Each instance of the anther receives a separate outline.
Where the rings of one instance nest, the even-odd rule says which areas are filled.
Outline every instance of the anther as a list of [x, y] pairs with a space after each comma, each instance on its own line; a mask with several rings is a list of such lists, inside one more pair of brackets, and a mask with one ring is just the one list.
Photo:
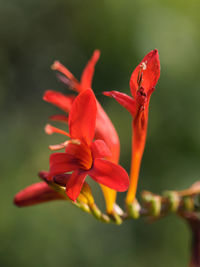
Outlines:
[[69, 144], [73, 144], [80, 145], [81, 143], [81, 141], [77, 139], [71, 139], [73, 140], [68, 140], [60, 144], [52, 145], [49, 146], [49, 149], [53, 151], [59, 150], [64, 148], [68, 146]]
[[54, 133], [59, 133], [67, 136], [70, 137], [70, 134], [64, 131], [53, 126], [49, 124], [48, 123], [45, 127], [45, 132], [49, 135], [53, 134]]
[[146, 70], [147, 68], [147, 61], [143, 62], [142, 62], [140, 66], [143, 70]]

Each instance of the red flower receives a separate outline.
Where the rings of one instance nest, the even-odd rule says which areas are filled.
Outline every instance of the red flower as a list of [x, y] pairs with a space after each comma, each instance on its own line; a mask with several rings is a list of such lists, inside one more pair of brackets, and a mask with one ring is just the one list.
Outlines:
[[[107, 115], [99, 103], [97, 101], [97, 120], [96, 125], [95, 138], [104, 140], [107, 145], [111, 151], [111, 156], [108, 158], [113, 162], [118, 163], [119, 157], [120, 147], [118, 135], [112, 123]], [[81, 92], [87, 89], [92, 87], [92, 80], [94, 72], [96, 62], [97, 62], [100, 56], [100, 50], [95, 50], [92, 57], [87, 64], [82, 74], [80, 84], [78, 81], [69, 70], [65, 67], [58, 61], [53, 64], [52, 69], [56, 70], [65, 75], [66, 76], [59, 76], [61, 80], [65, 83], [72, 89], [78, 92]], [[68, 114], [71, 108], [73, 102], [76, 96], [70, 95], [65, 95], [59, 92], [51, 90], [47, 90], [42, 98], [46, 101], [53, 104], [61, 109]], [[63, 115], [55, 115], [50, 117], [51, 120], [54, 120], [66, 122], [68, 121], [68, 116], [61, 114]]]
[[[120, 146], [118, 135], [112, 123], [107, 115], [99, 103], [97, 101], [97, 113], [95, 133], [95, 139], [100, 139], [104, 141], [112, 153], [108, 156], [106, 158], [112, 162], [117, 164], [119, 160]], [[57, 70], [65, 76], [59, 76], [60, 79], [72, 89], [78, 92], [81, 92], [89, 88], [91, 88], [95, 65], [99, 58], [100, 54], [100, 50], [95, 50], [92, 57], [87, 64], [82, 74], [80, 84], [78, 81], [69, 70], [57, 61], [53, 64], [52, 69]], [[67, 114], [55, 115], [50, 117], [51, 120], [55, 120], [60, 121], [67, 123], [68, 121], [68, 114], [70, 110], [75, 97], [70, 95], [65, 95], [61, 93], [51, 90], [45, 92], [43, 99], [48, 102], [52, 103], [64, 111]], [[107, 212], [112, 212], [114, 203], [116, 198], [116, 192], [102, 185], [101, 185], [104, 195], [106, 202]], [[46, 129], [48, 133], [59, 132], [59, 130], [54, 127], [48, 126]], [[50, 148], [57, 148], [54, 146]]]
[[141, 161], [146, 141], [147, 128], [148, 120], [148, 109], [149, 105], [150, 97], [155, 88], [155, 87], [160, 75], [160, 64], [159, 60], [158, 51], [155, 49], [146, 55], [141, 62], [132, 73], [130, 81], [130, 86], [132, 97], [122, 93], [115, 91], [108, 92], [104, 92], [105, 95], [112, 97], [123, 106], [130, 112], [133, 118], [133, 122], [132, 127], [133, 127], [132, 146], [132, 160], [131, 164], [130, 185], [127, 195], [126, 199], [127, 203], [132, 203], [135, 197], [137, 186]]
[[[66, 146], [66, 153], [55, 153], [50, 156], [50, 174], [56, 183], [56, 175], [59, 175], [59, 181], [63, 179], [64, 183], [66, 179], [66, 193], [71, 200], [76, 200], [81, 190], [83, 184], [87, 175], [99, 183], [118, 191], [123, 191], [127, 190], [129, 183], [129, 179], [127, 173], [122, 167], [107, 160], [104, 158], [109, 156], [110, 152], [105, 143], [101, 140], [92, 141], [95, 135], [95, 131], [97, 108], [96, 99], [91, 89], [87, 89], [79, 94], [74, 101], [69, 114], [69, 133], [71, 140]], [[67, 179], [65, 173], [73, 171], [69, 179]]]

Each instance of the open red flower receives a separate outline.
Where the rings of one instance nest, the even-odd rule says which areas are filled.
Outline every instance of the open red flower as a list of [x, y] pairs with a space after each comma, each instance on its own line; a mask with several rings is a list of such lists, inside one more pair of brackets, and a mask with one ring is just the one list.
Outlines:
[[[119, 162], [120, 146], [119, 138], [117, 133], [111, 121], [97, 100], [97, 112], [95, 134], [95, 139], [99, 139], [103, 140], [111, 151], [110, 155], [105, 158], [110, 161], [117, 164]], [[83, 71], [80, 82], [79, 82], [69, 70], [58, 61], [53, 64], [52, 68], [62, 74], [62, 77], [60, 74], [59, 79], [66, 84], [73, 90], [79, 93], [87, 89], [92, 87], [92, 80], [96, 64], [99, 58], [100, 54], [100, 50], [95, 50], [91, 58], [88, 62], [86, 66]], [[51, 90], [45, 92], [43, 99], [48, 102], [53, 104], [58, 107], [66, 113], [64, 114], [54, 115], [50, 117], [51, 120], [60, 121], [68, 123], [68, 114], [71, 109], [75, 96], [71, 95], [65, 95], [61, 93]], [[116, 192], [113, 190], [105, 186], [101, 185], [105, 199], [106, 203], [106, 207], [108, 212], [112, 212], [114, 203], [116, 198]], [[46, 129], [48, 133], [59, 132], [59, 130], [48, 126]]]
[[132, 97], [122, 93], [116, 91], [104, 92], [105, 95], [112, 97], [123, 106], [130, 112], [133, 118], [133, 122], [132, 127], [133, 127], [132, 146], [132, 160], [131, 164], [130, 185], [127, 195], [126, 199], [127, 203], [132, 203], [135, 197], [137, 186], [141, 161], [146, 141], [147, 128], [148, 120], [148, 110], [150, 98], [151, 95], [154, 90], [160, 75], [160, 65], [158, 51], [155, 49], [146, 55], [141, 62], [132, 73], [130, 81], [130, 86]]
[[[101, 140], [97, 140], [92, 142], [95, 134], [95, 130], [97, 109], [96, 99], [91, 89], [87, 89], [79, 94], [74, 101], [69, 114], [69, 134], [71, 141], [66, 146], [66, 153], [53, 153], [50, 157], [50, 173], [56, 183], [57, 175], [59, 175], [59, 183], [63, 178], [63, 184], [66, 180], [66, 192], [68, 197], [73, 200], [76, 200], [80, 192], [86, 177], [88, 175], [94, 180], [101, 184], [118, 191], [123, 191], [127, 190], [129, 183], [129, 178], [127, 173], [122, 167], [107, 160], [104, 158], [109, 156], [110, 152], [106, 144]], [[66, 179], [66, 173], [68, 172], [72, 172], [70, 178]]]
[[[118, 135], [112, 123], [107, 115], [101, 106], [97, 100], [97, 118], [95, 132], [95, 139], [103, 139], [111, 151], [111, 156], [110, 154], [109, 160], [113, 162], [118, 163], [119, 159], [120, 147]], [[83, 71], [80, 82], [79, 82], [69, 70], [58, 61], [55, 61], [53, 65], [52, 64], [52, 69], [58, 71], [65, 76], [59, 76], [60, 79], [72, 89], [79, 93], [89, 88], [90, 90], [92, 87], [92, 80], [95, 68], [96, 63], [100, 56], [100, 50], [95, 50], [91, 58], [88, 62], [86, 66]], [[52, 90], [47, 90], [43, 97], [44, 100], [58, 107], [67, 114], [54, 115], [49, 118], [52, 120], [59, 121], [68, 122], [68, 117], [67, 115], [71, 109], [73, 101], [74, 101], [75, 97], [74, 95], [65, 95], [59, 92]]]

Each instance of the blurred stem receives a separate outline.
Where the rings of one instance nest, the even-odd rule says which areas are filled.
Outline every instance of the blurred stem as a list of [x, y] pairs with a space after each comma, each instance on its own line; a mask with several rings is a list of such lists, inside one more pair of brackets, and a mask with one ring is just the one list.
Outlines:
[[[129, 203], [126, 202], [126, 211], [124, 211], [117, 205], [115, 209], [111, 214], [104, 214], [97, 206], [94, 202], [83, 203], [81, 198], [76, 202], [71, 202], [79, 208], [81, 208], [85, 212], [89, 213], [95, 217], [98, 220], [105, 223], [113, 223], [117, 225], [122, 224], [124, 220], [131, 219], [137, 219], [141, 216], [143, 217], [147, 217], [154, 221], [159, 218], [166, 216], [170, 213], [174, 213], [186, 220], [189, 226], [192, 235], [191, 246], [191, 255], [190, 260], [189, 267], [200, 267], [200, 181], [198, 181], [189, 188], [185, 190], [179, 191], [165, 191], [162, 196], [154, 194], [148, 191], [142, 191], [141, 196], [142, 200], [140, 204], [136, 199], [133, 202]], [[64, 192], [59, 188], [55, 188], [62, 193]]]
[[[147, 217], [153, 221], [160, 218], [166, 216], [171, 213], [174, 213], [186, 219], [187, 219], [188, 214], [198, 214], [200, 211], [200, 203], [195, 203], [195, 199], [200, 196], [200, 183], [199, 181], [186, 190], [180, 191], [167, 191], [162, 194], [164, 195], [156, 195], [151, 192], [147, 191], [143, 191], [141, 194], [141, 204], [135, 198], [135, 201], [126, 205], [126, 211], [124, 211], [119, 207], [114, 211], [110, 214], [105, 214], [99, 209], [95, 203], [85, 203], [82, 205], [80, 200], [77, 204], [77, 208], [78, 207], [94, 216], [96, 219], [106, 223], [113, 223], [119, 225], [124, 221], [128, 219], [137, 219], [140, 217]], [[199, 235], [200, 237], [200, 231], [198, 230]], [[197, 222], [199, 223], [199, 218]]]
[[195, 214], [190, 212], [188, 213], [182, 214], [186, 220], [190, 229], [192, 235], [191, 240], [191, 255], [190, 260], [189, 267], [200, 267], [200, 219], [197, 214]]

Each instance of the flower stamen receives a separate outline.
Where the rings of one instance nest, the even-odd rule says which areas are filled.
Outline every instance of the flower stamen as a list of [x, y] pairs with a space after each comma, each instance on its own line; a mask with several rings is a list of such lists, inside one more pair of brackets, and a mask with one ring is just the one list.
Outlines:
[[140, 65], [140, 68], [138, 74], [137, 81], [138, 87], [138, 91], [141, 87], [141, 86], [143, 79], [142, 81], [143, 75], [143, 70], [146, 70], [147, 68], [147, 61], [144, 61], [146, 62], [142, 62]]
[[49, 135], [53, 134], [54, 133], [59, 133], [64, 135], [70, 137], [70, 134], [66, 132], [65, 131], [55, 127], [49, 124], [48, 123], [45, 127], [45, 132]]
[[141, 88], [142, 80], [143, 75], [142, 68], [140, 68], [137, 79], [138, 89], [139, 90]]
[[54, 70], [58, 71], [66, 76], [67, 78], [70, 82], [69, 81], [70, 86], [74, 87], [75, 88], [79, 86], [79, 83], [72, 73], [63, 65], [58, 61], [55, 61], [51, 67], [52, 70]]
[[81, 143], [81, 141], [77, 139], [71, 139], [73, 140], [68, 140], [62, 143], [54, 145], [50, 145], [49, 148], [50, 150], [54, 151], [62, 149], [68, 146], [68, 144], [73, 144], [80, 145]]

